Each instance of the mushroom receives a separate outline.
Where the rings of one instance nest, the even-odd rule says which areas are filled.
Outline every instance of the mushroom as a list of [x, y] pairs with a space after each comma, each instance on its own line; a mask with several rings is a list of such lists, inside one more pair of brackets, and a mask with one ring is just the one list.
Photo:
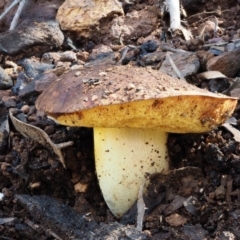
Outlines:
[[71, 71], [64, 74], [61, 79], [56, 81], [40, 95], [36, 102], [37, 109], [44, 112], [58, 123], [68, 126], [82, 126], [94, 128], [94, 145], [96, 170], [99, 183], [103, 196], [109, 208], [116, 217], [121, 217], [136, 201], [139, 189], [148, 175], [157, 172], [167, 173], [169, 169], [169, 161], [166, 143], [169, 132], [174, 133], [197, 133], [206, 132], [222, 124], [232, 114], [237, 103], [237, 99], [223, 95], [210, 92], [196, 87], [185, 82], [171, 77], [161, 72], [147, 68], [142, 68], [130, 66], [95, 66], [82, 68], [80, 76], [77, 71]]

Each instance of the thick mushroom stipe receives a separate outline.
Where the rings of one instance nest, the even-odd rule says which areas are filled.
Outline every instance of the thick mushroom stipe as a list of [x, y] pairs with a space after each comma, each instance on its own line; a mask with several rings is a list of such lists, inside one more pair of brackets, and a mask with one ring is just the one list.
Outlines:
[[141, 68], [129, 66], [95, 66], [83, 68], [81, 72], [71, 71], [63, 75], [61, 79], [55, 82], [39, 96], [36, 102], [37, 109], [44, 112], [61, 124], [68, 126], [82, 126], [94, 128], [94, 140], [96, 168], [101, 190], [108, 205], [115, 216], [120, 217], [127, 211], [137, 198], [137, 193], [147, 174], [158, 172], [166, 172], [169, 167], [166, 146], [167, 132], [178, 133], [195, 133], [206, 132], [224, 123], [232, 114], [237, 103], [237, 99], [220, 94], [216, 94], [196, 87], [185, 82], [171, 77], [161, 72], [146, 68]]
[[133, 205], [137, 198], [139, 189], [142, 184], [146, 182], [147, 177], [151, 174], [158, 172], [166, 173], [169, 169], [169, 162], [166, 142], [167, 144], [167, 133], [158, 130], [152, 129], [114, 128], [94, 128], [95, 162], [97, 175], [104, 198], [109, 208], [116, 217], [121, 217]]

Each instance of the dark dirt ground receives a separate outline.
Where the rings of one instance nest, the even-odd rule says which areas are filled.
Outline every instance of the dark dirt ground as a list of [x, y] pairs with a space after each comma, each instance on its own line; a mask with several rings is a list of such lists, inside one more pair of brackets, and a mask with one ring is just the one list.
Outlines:
[[[88, 222], [104, 223], [109, 224], [117, 220], [108, 210], [100, 191], [95, 173], [93, 147], [93, 140], [92, 129], [82, 128], [67, 128], [56, 124], [51, 120], [37, 115], [34, 108], [27, 116], [28, 122], [44, 130], [56, 144], [71, 140], [75, 144], [63, 150], [66, 160], [67, 170], [63, 167], [54, 154], [31, 140], [24, 137], [10, 124], [10, 135], [1, 151], [0, 160], [0, 189], [5, 196], [0, 202], [0, 240], [21, 239], [72, 239], [56, 227], [59, 223], [48, 221], [44, 210], [35, 211], [33, 206], [26, 205], [23, 201], [32, 201], [17, 196], [47, 196], [51, 197], [61, 204], [65, 204], [79, 214], [84, 215]], [[149, 188], [145, 201], [147, 208], [143, 223], [143, 228], [149, 239], [240, 239], [240, 144], [234, 140], [232, 134], [222, 127], [205, 134], [170, 134], [168, 142], [169, 153], [172, 163], [172, 169], [181, 169], [171, 173], [167, 178], [157, 174], [151, 177], [152, 183]], [[213, 11], [220, 6], [226, 10], [220, 17], [225, 22], [220, 26], [224, 29], [223, 38], [230, 40], [240, 26], [240, 16], [237, 1], [204, 1], [199, 5], [189, 7], [190, 11], [189, 17], [193, 14], [205, 11]], [[37, 96], [22, 99], [16, 96], [18, 109], [25, 105], [34, 106], [34, 102]], [[133, 212], [123, 218], [120, 222], [124, 224], [135, 224], [137, 214]], [[1, 116], [7, 115], [7, 108], [4, 102], [0, 100], [0, 108]], [[80, 192], [73, 190], [76, 182], [81, 182]], [[191, 45], [196, 50], [205, 50], [201, 45]], [[234, 118], [239, 119], [239, 105], [234, 113]], [[122, 239], [113, 235], [108, 238], [103, 237], [98, 239]], [[3, 224], [1, 220], [11, 218], [8, 223]], [[195, 84], [200, 87], [204, 85], [194, 80]], [[174, 38], [176, 46], [179, 47], [178, 39]], [[36, 199], [35, 205], [42, 204], [43, 198], [39, 203]], [[189, 204], [184, 206], [183, 200], [187, 200]], [[67, 221], [67, 215], [62, 224], [64, 226]], [[182, 42], [180, 47], [186, 48]], [[236, 128], [240, 130], [239, 122]], [[94, 227], [90, 229], [84, 231], [92, 231]], [[189, 26], [191, 28], [194, 23]]]

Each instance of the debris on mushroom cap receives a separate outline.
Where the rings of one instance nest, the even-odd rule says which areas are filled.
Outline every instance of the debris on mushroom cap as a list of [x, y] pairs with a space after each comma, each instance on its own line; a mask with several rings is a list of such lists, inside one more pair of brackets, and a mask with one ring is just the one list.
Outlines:
[[[237, 103], [237, 99], [220, 94], [216, 94], [196, 87], [183, 81], [173, 78], [161, 72], [148, 68], [144, 68], [129, 66], [95, 66], [82, 69], [80, 77], [75, 75], [75, 71], [71, 71], [63, 75], [61, 79], [55, 82], [38, 97], [36, 104], [37, 109], [45, 112], [61, 124], [71, 126], [104, 127], [158, 128], [163, 131], [168, 132], [184, 133], [189, 132], [203, 132], [208, 131], [223, 123], [233, 112]], [[105, 71], [107, 74], [100, 74]]]

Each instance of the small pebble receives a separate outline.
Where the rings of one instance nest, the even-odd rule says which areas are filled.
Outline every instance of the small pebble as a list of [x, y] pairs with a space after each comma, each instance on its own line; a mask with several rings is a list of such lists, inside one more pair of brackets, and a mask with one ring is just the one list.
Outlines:
[[75, 76], [77, 77], [81, 75], [81, 71], [77, 71], [76, 73], [75, 71]]
[[86, 62], [89, 56], [89, 53], [85, 51], [83, 52], [78, 52], [76, 55], [78, 59], [83, 61]]
[[55, 133], [55, 127], [53, 125], [49, 125], [45, 127], [44, 130], [48, 135]]
[[2, 201], [4, 197], [4, 194], [2, 193], [0, 193], [0, 201]]
[[74, 188], [75, 192], [79, 192], [83, 193], [86, 192], [87, 188], [88, 188], [88, 184], [83, 184], [85, 183], [78, 182], [78, 183], [74, 185]]
[[60, 60], [65, 62], [70, 61], [71, 62], [77, 60], [77, 58], [76, 53], [75, 53], [71, 51], [67, 51], [63, 53], [60, 59]]
[[31, 115], [33, 116], [30, 116], [27, 118], [29, 122], [36, 122], [38, 119], [36, 115]]
[[29, 188], [33, 189], [38, 188], [42, 185], [41, 184], [40, 182], [34, 182], [36, 183], [31, 183], [29, 186]]
[[80, 180], [81, 179], [81, 175], [80, 174], [76, 172], [72, 172], [72, 176], [71, 181], [73, 184], [77, 184]]
[[70, 69], [73, 70], [79, 70], [83, 68], [83, 65], [77, 64], [75, 64], [71, 66]]
[[7, 188], [6, 187], [2, 189], [2, 194], [3, 192], [4, 196], [9, 197], [13, 196], [12, 195], [11, 191]]
[[127, 90], [130, 90], [135, 89], [135, 85], [131, 83], [129, 85], [128, 83]]
[[27, 114], [28, 113], [30, 109], [29, 105], [23, 105], [21, 109], [20, 109], [23, 113]]
[[35, 106], [29, 106], [29, 110], [28, 115], [31, 115], [36, 112], [36, 110]]

